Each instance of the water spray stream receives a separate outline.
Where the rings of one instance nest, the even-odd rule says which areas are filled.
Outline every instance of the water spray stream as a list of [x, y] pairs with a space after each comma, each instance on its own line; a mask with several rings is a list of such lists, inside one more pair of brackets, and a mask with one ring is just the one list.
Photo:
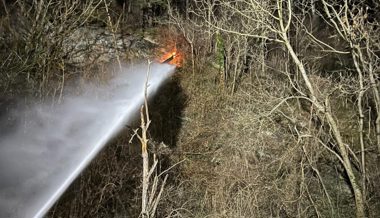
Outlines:
[[[81, 96], [66, 96], [63, 104], [53, 107], [46, 105], [36, 105], [28, 110], [16, 110], [6, 115], [1, 121], [6, 121], [18, 117], [10, 123], [0, 121], [0, 217], [43, 217], [74, 180], [94, 158], [104, 146], [123, 126], [132, 120], [144, 102], [144, 88], [146, 76], [147, 65], [139, 65], [132, 68], [124, 68], [106, 85], [99, 87], [88, 85]], [[148, 82], [148, 95], [152, 96], [162, 84], [174, 71], [175, 66], [155, 63], [151, 67], [150, 76]], [[23, 113], [23, 118], [19, 117]]]

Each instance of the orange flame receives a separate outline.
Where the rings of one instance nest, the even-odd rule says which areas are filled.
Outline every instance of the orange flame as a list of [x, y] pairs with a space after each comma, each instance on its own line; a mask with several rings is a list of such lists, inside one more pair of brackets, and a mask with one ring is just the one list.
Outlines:
[[174, 65], [181, 68], [183, 60], [183, 55], [182, 53], [178, 51], [176, 47], [172, 48], [174, 49], [169, 50], [171, 51], [165, 53], [159, 60], [160, 63], [162, 63], [170, 59], [172, 59], [166, 63], [168, 63]]

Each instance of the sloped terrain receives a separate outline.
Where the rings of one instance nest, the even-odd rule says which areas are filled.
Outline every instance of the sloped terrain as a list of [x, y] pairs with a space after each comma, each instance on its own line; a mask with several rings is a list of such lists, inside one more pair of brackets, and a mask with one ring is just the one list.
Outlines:
[[[261, 17], [272, 28], [277, 28], [277, 24], [261, 13], [259, 9], [277, 10], [269, 0], [256, 11], [238, 4], [230, 6], [229, 1], [223, 1], [214, 20], [202, 16], [206, 10], [197, 10], [198, 3], [204, 6], [215, 1], [197, 1], [187, 4], [170, 1], [178, 6], [177, 11], [155, 21], [157, 26], [145, 24], [154, 21], [147, 14], [144, 3], [118, 0], [123, 9], [100, 1], [85, 1], [92, 10], [90, 14], [79, 13], [85, 7], [76, 1], [71, 17], [82, 17], [85, 22], [77, 22], [64, 16], [53, 20], [54, 14], [61, 14], [65, 7], [57, 2], [53, 5], [63, 7], [43, 7], [47, 19], [36, 22], [38, 7], [30, 2], [30, 9], [10, 7], [20, 18], [2, 16], [0, 22], [0, 56], [3, 61], [0, 66], [0, 87], [4, 97], [0, 96], [0, 108], [6, 109], [14, 103], [14, 98], [48, 101], [59, 104], [64, 98], [66, 87], [74, 87], [71, 92], [80, 92], [82, 81], [93, 80], [102, 83], [109, 78], [109, 66], [120, 61], [132, 64], [145, 59], [158, 60], [165, 52], [178, 51], [183, 62], [175, 74], [149, 104], [151, 123], [148, 133], [151, 163], [159, 159], [155, 173], [160, 185], [167, 174], [168, 178], [157, 208], [157, 217], [355, 217], [355, 194], [332, 127], [326, 118], [329, 111], [342, 137], [354, 175], [365, 200], [365, 216], [378, 217], [380, 213], [380, 173], [376, 137], [376, 93], [369, 91], [375, 86], [367, 77], [364, 81], [365, 88], [360, 88], [360, 78], [350, 53], [356, 49], [348, 47], [338, 35], [326, 19], [309, 16], [311, 10], [323, 11], [323, 7], [309, 8], [308, 4], [294, 6], [294, 18], [286, 35], [300, 62], [294, 62], [286, 45], [277, 42], [283, 39], [252, 20]], [[142, 164], [140, 145], [134, 134], [141, 122], [137, 118], [135, 123], [125, 128], [88, 167], [50, 211], [47, 217], [146, 217], [141, 214]], [[363, 8], [352, 12], [349, 24], [356, 28], [366, 27], [367, 33], [375, 37], [378, 26], [375, 13], [354, 0], [351, 8]], [[373, 43], [373, 50], [368, 53], [359, 69], [375, 72], [375, 79], [379, 82], [377, 39], [365, 41], [365, 35], [354, 43], [364, 47], [364, 42]], [[313, 95], [326, 110], [322, 111], [316, 108], [300, 72], [299, 63], [307, 72], [307, 78], [314, 88]], [[230, 10], [240, 10], [233, 19], [240, 21], [231, 26]], [[264, 33], [264, 41], [251, 33]], [[363, 133], [365, 149], [361, 147], [360, 133]], [[137, 11], [128, 14], [128, 5]], [[361, 131], [359, 123], [362, 119], [364, 126]], [[336, 8], [340, 2], [331, 0]], [[337, 50], [331, 53], [330, 44]], [[358, 110], [359, 100], [363, 111]], [[375, 64], [366, 67], [371, 60]], [[236, 1], [245, 3], [254, 1]]]

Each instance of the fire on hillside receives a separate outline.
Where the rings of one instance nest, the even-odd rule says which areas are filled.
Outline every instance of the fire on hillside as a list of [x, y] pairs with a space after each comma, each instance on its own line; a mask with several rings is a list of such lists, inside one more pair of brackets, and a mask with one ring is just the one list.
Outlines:
[[183, 56], [182, 52], [178, 51], [176, 47], [174, 47], [169, 51], [164, 52], [164, 54], [159, 60], [160, 63], [166, 63], [174, 65], [178, 67], [181, 67], [183, 62]]

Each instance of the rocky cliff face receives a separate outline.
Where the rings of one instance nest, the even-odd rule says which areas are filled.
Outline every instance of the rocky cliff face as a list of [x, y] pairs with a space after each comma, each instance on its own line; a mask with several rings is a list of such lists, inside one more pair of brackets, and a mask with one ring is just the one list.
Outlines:
[[148, 58], [153, 48], [155, 48], [156, 44], [147, 38], [145, 38], [136, 34], [124, 33], [119, 32], [115, 33], [104, 28], [96, 27], [83, 27], [76, 30], [64, 41], [63, 45], [64, 49], [67, 54], [67, 63], [76, 66], [81, 67], [95, 63], [103, 63], [116, 62], [118, 57], [123, 61], [134, 59], [143, 59]]

